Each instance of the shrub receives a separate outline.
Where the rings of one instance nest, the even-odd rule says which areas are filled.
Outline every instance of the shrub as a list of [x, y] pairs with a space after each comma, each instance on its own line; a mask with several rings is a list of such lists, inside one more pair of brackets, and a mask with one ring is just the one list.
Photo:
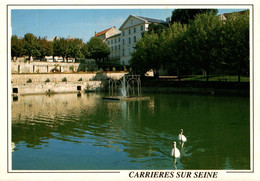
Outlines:
[[62, 80], [62, 82], [67, 82], [67, 80], [65, 76]]
[[32, 83], [32, 80], [29, 78], [27, 81], [27, 83]]
[[116, 71], [116, 68], [114, 67], [113, 66], [112, 71]]
[[47, 78], [45, 82], [50, 82], [49, 78]]
[[79, 78], [78, 81], [82, 81], [82, 78]]

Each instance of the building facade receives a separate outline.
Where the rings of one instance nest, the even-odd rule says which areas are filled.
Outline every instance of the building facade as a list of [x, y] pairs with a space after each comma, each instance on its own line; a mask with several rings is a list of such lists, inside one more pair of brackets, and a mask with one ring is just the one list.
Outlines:
[[130, 15], [126, 20], [121, 26], [119, 29], [121, 32], [121, 43], [120, 60], [120, 64], [123, 65], [129, 65], [129, 62], [131, 58], [131, 54], [134, 49], [135, 45], [139, 38], [141, 38], [143, 32], [148, 31], [149, 24], [153, 23], [156, 24], [166, 24], [166, 22], [165, 21], [151, 18], [143, 17], [140, 16]]
[[105, 38], [105, 41], [109, 47], [110, 51], [109, 58], [108, 56], [109, 62], [118, 63], [119, 65], [120, 61], [120, 57], [121, 43], [121, 33], [117, 33], [119, 34], [116, 34], [107, 38], [106, 40]]

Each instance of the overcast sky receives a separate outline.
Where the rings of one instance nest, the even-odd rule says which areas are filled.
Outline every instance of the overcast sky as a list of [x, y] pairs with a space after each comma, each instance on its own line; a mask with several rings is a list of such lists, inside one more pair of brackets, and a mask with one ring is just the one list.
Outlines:
[[[45, 37], [45, 35], [48, 39], [55, 36], [67, 38], [69, 36], [72, 38], [79, 38], [86, 42], [94, 35], [95, 31], [98, 32], [114, 26], [118, 29], [123, 23], [127, 18], [131, 14], [139, 16], [143, 16], [157, 19], [166, 20], [166, 18], [171, 16], [173, 9], [20, 9], [12, 9], [11, 12], [11, 17], [12, 35], [16, 35], [19, 37], [23, 37], [27, 33], [32, 33], [36, 36]], [[219, 13], [218, 14], [244, 10], [242, 9], [218, 9]]]

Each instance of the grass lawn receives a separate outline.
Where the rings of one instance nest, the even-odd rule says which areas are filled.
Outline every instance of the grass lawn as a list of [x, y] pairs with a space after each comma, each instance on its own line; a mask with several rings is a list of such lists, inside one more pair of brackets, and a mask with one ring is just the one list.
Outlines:
[[[237, 82], [238, 80], [238, 76], [234, 76], [224, 75], [218, 76], [212, 75], [210, 76], [209, 77], [209, 81], [222, 81], [233, 82]], [[191, 76], [183, 78], [182, 77], [182, 81], [206, 81], [206, 76], [200, 75], [191, 75]], [[241, 76], [240, 79], [241, 82], [249, 82], [250, 80], [250, 78], [249, 77]]]

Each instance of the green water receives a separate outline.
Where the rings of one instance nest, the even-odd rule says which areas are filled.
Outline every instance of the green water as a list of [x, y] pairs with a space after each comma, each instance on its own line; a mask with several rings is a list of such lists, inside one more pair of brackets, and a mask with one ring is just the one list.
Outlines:
[[[122, 102], [118, 101], [104, 101], [101, 94], [90, 93], [83, 94], [79, 97], [75, 94], [68, 94], [48, 96], [43, 95], [33, 96], [20, 96], [18, 100], [12, 101], [12, 141], [15, 146], [12, 153], [12, 170], [99, 170], [144, 169], [205, 169], [246, 170], [250, 169], [250, 109], [248, 97], [206, 96], [174, 94], [149, 94], [151, 100], [147, 101]], [[177, 139], [180, 129], [184, 129], [184, 135], [188, 138], [183, 146], [177, 141], [177, 146], [181, 153], [181, 157], [174, 160], [170, 155], [173, 143]]]

